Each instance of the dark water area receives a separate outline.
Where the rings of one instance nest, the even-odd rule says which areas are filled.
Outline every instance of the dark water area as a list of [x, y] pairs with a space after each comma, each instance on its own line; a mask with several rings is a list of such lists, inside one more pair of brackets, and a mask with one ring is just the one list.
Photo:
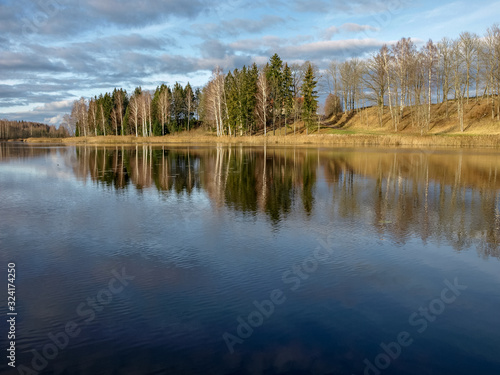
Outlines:
[[[0, 277], [4, 280], [0, 308], [1, 374], [383, 374], [500, 374], [500, 153], [494, 150], [354, 149], [324, 147], [168, 146], [53, 146], [0, 143]], [[15, 263], [15, 366], [8, 366], [9, 339], [7, 277], [8, 263]]]

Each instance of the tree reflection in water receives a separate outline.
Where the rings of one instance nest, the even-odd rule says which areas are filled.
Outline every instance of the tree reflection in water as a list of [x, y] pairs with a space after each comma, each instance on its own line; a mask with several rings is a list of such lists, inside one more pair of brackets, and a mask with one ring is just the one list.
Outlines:
[[[425, 242], [430, 238], [447, 240], [458, 252], [476, 243], [481, 256], [499, 257], [500, 215], [499, 193], [500, 187], [500, 176], [497, 177], [500, 161], [495, 151], [442, 150], [430, 152], [419, 150], [381, 149], [358, 149], [289, 147], [199, 146], [157, 146], [145, 145], [127, 146], [17, 147], [13, 144], [0, 143], [0, 159], [37, 157], [58, 153], [64, 156], [68, 166], [78, 179], [103, 185], [117, 192], [133, 187], [138, 191], [145, 189], [157, 189], [160, 193], [190, 195], [195, 191], [203, 191], [215, 207], [225, 205], [235, 210], [251, 214], [265, 213], [273, 226], [285, 219], [292, 213], [311, 215], [315, 210], [326, 209], [331, 219], [336, 216], [356, 221], [368, 219], [380, 237], [388, 236], [403, 244], [413, 235]], [[317, 198], [326, 188], [330, 197], [330, 207], [318, 207]]]

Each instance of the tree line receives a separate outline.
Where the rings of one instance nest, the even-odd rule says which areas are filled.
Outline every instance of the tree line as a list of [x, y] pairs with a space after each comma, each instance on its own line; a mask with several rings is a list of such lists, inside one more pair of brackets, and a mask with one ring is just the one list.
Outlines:
[[430, 40], [419, 48], [410, 38], [403, 38], [391, 47], [385, 45], [375, 54], [365, 60], [354, 58], [342, 62], [332, 61], [326, 72], [326, 80], [330, 92], [325, 105], [325, 115], [330, 116], [340, 111], [358, 111], [367, 105], [376, 105], [378, 109], [378, 120], [381, 127], [384, 111], [388, 108], [390, 113], [392, 125], [395, 131], [400, 130], [398, 125], [401, 119], [408, 115], [413, 125], [420, 129], [421, 133], [428, 130], [431, 122], [431, 103], [441, 103], [445, 104], [445, 117], [450, 118], [449, 100], [456, 102], [456, 113], [460, 126], [460, 130], [464, 132], [464, 105], [472, 98], [477, 102], [481, 97], [487, 99], [491, 108], [491, 119], [500, 121], [500, 30], [497, 24], [487, 29], [483, 37], [469, 32], [462, 32], [457, 39], [442, 38], [437, 44]]
[[251, 135], [259, 133], [267, 135], [270, 130], [274, 135], [277, 129], [284, 127], [286, 136], [288, 128], [296, 133], [296, 122], [303, 119], [307, 131], [314, 125], [317, 119], [318, 96], [316, 88], [317, 84], [317, 71], [311, 63], [307, 62], [301, 65], [284, 63], [278, 55], [274, 54], [268, 63], [259, 69], [254, 63], [249, 69], [245, 66], [240, 70], [236, 69], [224, 75], [219, 68], [215, 69], [209, 82], [203, 89], [200, 103], [201, 109], [201, 117], [205, 126], [215, 129], [218, 136], [225, 135], [233, 136], [240, 135]]
[[57, 128], [53, 125], [48, 125], [36, 122], [20, 121], [13, 121], [4, 119], [0, 119], [0, 140], [16, 139], [20, 139], [32, 137], [47, 137], [51, 138], [60, 137], [68, 137], [69, 133], [65, 127], [61, 127]]
[[[444, 103], [446, 118], [456, 114], [462, 132], [464, 129], [464, 105], [472, 99], [477, 101], [482, 97], [487, 99], [491, 109], [491, 120], [500, 121], [500, 28], [495, 24], [481, 37], [473, 33], [463, 32], [455, 39], [444, 38], [436, 43], [431, 40], [419, 47], [411, 38], [403, 38], [391, 46], [385, 45], [376, 53], [366, 59], [352, 58], [342, 61], [332, 61], [327, 69], [321, 71], [310, 62], [288, 65], [275, 53], [264, 67], [255, 64], [225, 73], [217, 67], [206, 85], [195, 90], [188, 84], [184, 87], [178, 83], [171, 87], [163, 84], [153, 91], [143, 90], [139, 87], [129, 96], [123, 88], [86, 100], [82, 98], [74, 103], [72, 111], [65, 119], [76, 136], [113, 134], [143, 136], [164, 135], [201, 126], [208, 130], [213, 130], [219, 136], [232, 136], [277, 133], [296, 132], [298, 123], [302, 120], [307, 133], [319, 124], [318, 107], [318, 92], [322, 86], [324, 93], [328, 93], [324, 106], [324, 116], [329, 117], [343, 113], [354, 113], [376, 105], [379, 126], [383, 126], [383, 116], [389, 110], [393, 131], [401, 130], [400, 121], [408, 117], [412, 125], [423, 133], [429, 130], [432, 120], [431, 103]], [[455, 101], [456, 112], [452, 113], [449, 101]]]
[[124, 89], [114, 89], [112, 93], [96, 96], [87, 100], [83, 97], [73, 103], [71, 114], [65, 116], [64, 121], [76, 136], [123, 135], [148, 136], [158, 136], [189, 129], [198, 123], [197, 111], [200, 94], [200, 89], [193, 90], [189, 83], [183, 88], [181, 84], [177, 83], [171, 88], [164, 84], [157, 87], [155, 91], [150, 91], [137, 87], [130, 96]]
[[64, 117], [64, 122], [75, 136], [121, 135], [148, 136], [161, 136], [202, 126], [206, 129], [213, 129], [219, 136], [227, 135], [231, 136], [273, 132], [284, 125], [287, 130], [301, 118], [309, 128], [315, 124], [317, 108], [317, 71], [311, 63], [288, 66], [276, 53], [265, 66], [258, 68], [256, 64], [231, 71], [226, 74], [219, 68], [214, 69], [211, 79], [203, 88], [193, 89], [189, 83], [184, 87], [177, 81], [172, 88], [164, 83], [153, 91], [144, 90], [138, 86], [130, 96], [124, 89], [115, 89], [112, 93], [96, 96], [87, 100], [83, 97], [73, 103], [71, 114]]

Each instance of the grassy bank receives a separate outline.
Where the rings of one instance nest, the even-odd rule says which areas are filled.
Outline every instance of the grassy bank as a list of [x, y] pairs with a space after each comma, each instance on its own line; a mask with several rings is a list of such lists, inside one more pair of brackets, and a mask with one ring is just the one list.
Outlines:
[[370, 107], [354, 112], [344, 113], [339, 116], [335, 116], [324, 122], [327, 128], [340, 130], [348, 132], [358, 132], [410, 134], [420, 136], [422, 131], [424, 135], [500, 135], [500, 120], [496, 115], [493, 120], [492, 115], [491, 101], [485, 98], [470, 98], [468, 102], [464, 99], [464, 132], [460, 131], [459, 119], [457, 115], [457, 103], [451, 99], [446, 103], [431, 104], [430, 121], [428, 127], [425, 123], [426, 114], [423, 107], [405, 107], [402, 118], [398, 118], [398, 128], [396, 133], [391, 117], [389, 108], [385, 107], [380, 124], [378, 108]]
[[70, 138], [30, 138], [25, 141], [32, 143], [51, 143], [101, 145], [132, 144], [230, 144], [278, 144], [315, 145], [360, 146], [431, 146], [478, 147], [500, 147], [500, 135], [429, 135], [419, 136], [408, 134], [365, 134], [361, 133], [339, 134], [333, 134], [292, 135], [282, 136], [268, 136], [216, 137], [212, 135], [186, 135], [155, 137], [113, 136]]

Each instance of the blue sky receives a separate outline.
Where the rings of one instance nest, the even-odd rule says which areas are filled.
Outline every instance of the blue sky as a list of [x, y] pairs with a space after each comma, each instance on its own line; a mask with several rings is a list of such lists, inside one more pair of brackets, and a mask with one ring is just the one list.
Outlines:
[[377, 50], [385, 43], [390, 44], [403, 37], [410, 37], [419, 44], [431, 38], [436, 42], [444, 36], [455, 38], [464, 30], [483, 35], [488, 27], [500, 21], [500, 1], [454, 1], [450, 2], [394, 0], [383, 1], [355, 0], [350, 1], [296, 0], [281, 1], [241, 0], [220, 1], [204, 0], [0, 0], [0, 118], [38, 121], [57, 125], [64, 114], [70, 112], [72, 101], [82, 96], [87, 98], [120, 86], [131, 92], [137, 85], [150, 90], [162, 83], [173, 85], [176, 81], [200, 86], [207, 82], [213, 68], [219, 64], [225, 71], [255, 62], [262, 65], [276, 51], [288, 63], [310, 61], [324, 69], [332, 59], [342, 60], [349, 57], [365, 57]]

